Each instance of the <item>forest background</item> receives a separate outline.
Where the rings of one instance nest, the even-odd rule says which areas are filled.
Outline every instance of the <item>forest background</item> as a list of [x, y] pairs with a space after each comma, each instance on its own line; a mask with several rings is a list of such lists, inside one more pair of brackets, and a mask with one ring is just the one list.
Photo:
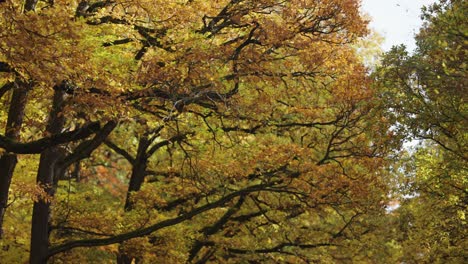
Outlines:
[[[441, 0], [422, 9], [424, 24], [416, 37], [416, 49], [410, 54], [404, 46], [396, 46], [384, 54], [378, 53], [379, 37], [369, 31], [358, 0], [255, 0], [181, 1], [138, 0], [70, 1], [7, 0], [0, 3], [0, 263], [338, 263], [466, 263], [467, 156], [466, 51], [468, 30], [466, 16], [468, 4], [461, 0]], [[419, 144], [412, 149], [402, 147], [405, 142], [417, 140]]]

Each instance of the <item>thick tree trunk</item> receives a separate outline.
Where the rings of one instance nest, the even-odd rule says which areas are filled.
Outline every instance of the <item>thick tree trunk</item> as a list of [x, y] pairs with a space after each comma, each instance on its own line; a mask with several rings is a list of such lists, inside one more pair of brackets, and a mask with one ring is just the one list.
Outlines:
[[[30, 262], [32, 264], [45, 264], [47, 261], [49, 243], [50, 200], [41, 198], [36, 202], [34, 203], [32, 219]], [[41, 153], [40, 161], [37, 178], [37, 184], [39, 184], [47, 195], [52, 199], [53, 193], [53, 189], [55, 166], [61, 152], [59, 147], [51, 147]], [[54, 95], [53, 103], [49, 118], [48, 125], [46, 131], [51, 135], [60, 133], [63, 128], [65, 120], [62, 113], [64, 102], [65, 92], [61, 89], [56, 89]]]
[[[19, 84], [13, 91], [11, 99], [5, 133], [5, 136], [11, 139], [18, 141], [20, 138], [20, 132], [23, 121], [25, 108], [27, 99], [28, 89], [25, 84]], [[0, 158], [0, 239], [3, 235], [3, 221], [8, 203], [8, 194], [10, 185], [14, 170], [16, 166], [17, 160], [16, 154], [10, 153], [5, 153]]]
[[[48, 251], [49, 242], [48, 240], [49, 236], [50, 208], [50, 201], [41, 197], [38, 201], [34, 203], [32, 219], [31, 244], [30, 259], [30, 263], [38, 264], [46, 263], [46, 259]], [[57, 155], [56, 146], [55, 148], [48, 149], [41, 154], [40, 164], [37, 179], [37, 183], [40, 184], [46, 194], [51, 198], [52, 195], [54, 171], [55, 162], [57, 161]]]

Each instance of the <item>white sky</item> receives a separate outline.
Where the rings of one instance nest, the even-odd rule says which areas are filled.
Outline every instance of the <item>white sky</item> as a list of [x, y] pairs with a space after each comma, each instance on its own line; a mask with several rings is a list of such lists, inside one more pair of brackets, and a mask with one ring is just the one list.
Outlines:
[[414, 50], [415, 47], [414, 36], [422, 24], [420, 17], [422, 6], [431, 4], [435, 2], [434, 0], [362, 0], [362, 8], [363, 12], [369, 14], [372, 20], [370, 24], [370, 27], [380, 33], [385, 38], [385, 42], [383, 44], [383, 50], [387, 51], [394, 45], [405, 44], [410, 51]]

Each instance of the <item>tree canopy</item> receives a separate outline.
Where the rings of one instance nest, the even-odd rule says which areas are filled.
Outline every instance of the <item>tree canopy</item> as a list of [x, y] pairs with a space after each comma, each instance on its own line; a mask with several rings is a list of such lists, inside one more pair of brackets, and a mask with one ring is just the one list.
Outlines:
[[466, 240], [467, 178], [467, 113], [466, 96], [467, 92], [466, 57], [467, 21], [465, 16], [468, 6], [465, 1], [442, 1], [423, 10], [423, 17], [426, 23], [416, 38], [418, 49], [411, 55], [402, 47], [396, 47], [384, 57], [378, 80], [385, 88], [383, 93], [400, 134], [406, 135], [407, 139], [419, 139], [422, 146], [414, 152], [410, 160], [405, 160], [406, 174], [401, 184], [402, 192], [411, 198], [402, 199], [402, 206], [396, 212], [399, 216], [399, 232], [404, 254], [403, 258], [405, 262], [444, 263], [464, 263], [468, 257]]
[[[6, 262], [55, 263], [352, 263], [438, 262], [462, 263], [465, 259], [466, 163], [465, 47], [466, 30], [464, 1], [441, 1], [423, 11], [426, 23], [417, 37], [418, 50], [411, 55], [401, 46], [384, 55], [380, 66], [372, 71], [366, 66], [366, 48], [376, 49], [366, 39], [370, 32], [355, 0], [298, 1], [260, 0], [181, 1], [175, 0], [87, 1], [65, 1], [9, 0], [0, 2], [0, 128], [0, 258]], [[420, 139], [422, 147], [413, 152], [403, 151], [402, 141]], [[397, 199], [401, 207], [392, 211], [387, 207]]]

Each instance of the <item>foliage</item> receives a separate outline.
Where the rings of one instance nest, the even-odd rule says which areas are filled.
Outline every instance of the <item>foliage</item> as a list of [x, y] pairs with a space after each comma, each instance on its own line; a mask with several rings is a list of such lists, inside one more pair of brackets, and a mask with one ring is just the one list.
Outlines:
[[[6, 132], [0, 136], [1, 158], [12, 170], [4, 175], [0, 187], [11, 191], [3, 223], [0, 258], [23, 263], [29, 257], [30, 263], [104, 263], [116, 261], [120, 263], [310, 263], [386, 263], [432, 256], [433, 242], [454, 237], [449, 231], [434, 241], [418, 230], [428, 224], [420, 217], [431, 200], [440, 208], [432, 219], [442, 219], [446, 208], [459, 215], [458, 220], [438, 222], [431, 231], [456, 226], [461, 235], [464, 223], [463, 200], [464, 133], [463, 100], [456, 96], [464, 87], [455, 76], [464, 74], [463, 49], [447, 40], [446, 45], [433, 39], [446, 12], [435, 7], [427, 12], [440, 12], [435, 21], [427, 14], [428, 24], [419, 36], [420, 52], [411, 57], [400, 48], [387, 55], [379, 71], [376, 86], [365, 65], [376, 66], [371, 57], [377, 53], [378, 36], [369, 36], [356, 0], [299, 1], [255, 0], [189, 1], [11, 1], [0, 2], [0, 74], [1, 125]], [[414, 137], [430, 138], [438, 144], [436, 159], [422, 149], [415, 158], [411, 192], [419, 194], [393, 213], [386, 212], [391, 182], [395, 182], [397, 166], [393, 161], [403, 135], [399, 132], [411, 132]], [[463, 253], [456, 237], [456, 248], [447, 247], [443, 255]], [[425, 191], [436, 186], [439, 196], [450, 197], [448, 203]], [[416, 252], [414, 240], [430, 245]], [[417, 230], [398, 235], [409, 224]], [[460, 188], [456, 195], [450, 184]], [[419, 78], [424, 85], [413, 85]]]
[[466, 232], [467, 186], [466, 175], [467, 147], [466, 68], [466, 18], [467, 4], [463, 1], [442, 1], [424, 10], [423, 17], [426, 22], [417, 37], [418, 50], [410, 56], [403, 47], [396, 47], [385, 56], [378, 77], [380, 81], [387, 89], [383, 95], [388, 103], [389, 113], [395, 120], [395, 128], [403, 134], [407, 133], [407, 139], [414, 138], [420, 140], [420, 145], [406, 165], [405, 175], [399, 185], [408, 196], [402, 199], [401, 207], [395, 213], [399, 220], [396, 228], [402, 233], [399, 237], [403, 250], [402, 261], [412, 263], [462, 263], [466, 261]]

